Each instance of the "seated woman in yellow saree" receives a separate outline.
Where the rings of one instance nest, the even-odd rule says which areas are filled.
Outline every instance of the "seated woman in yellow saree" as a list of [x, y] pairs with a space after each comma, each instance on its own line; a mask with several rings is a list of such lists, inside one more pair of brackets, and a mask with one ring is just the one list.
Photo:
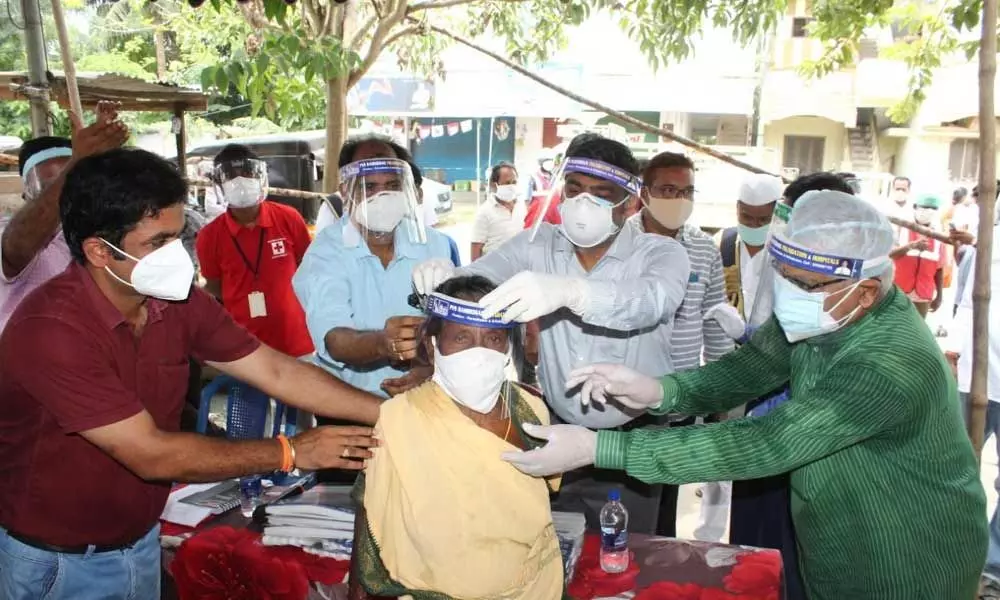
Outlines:
[[483, 277], [457, 277], [443, 283], [427, 300], [428, 315], [422, 345], [435, 370], [431, 380], [384, 403], [376, 430], [381, 443], [353, 491], [358, 504], [350, 580], [350, 599], [357, 600], [374, 597], [411, 597], [415, 600], [559, 600], [563, 591], [563, 565], [551, 517], [548, 482], [524, 475], [500, 458], [502, 452], [533, 447], [539, 443], [522, 436], [521, 423], [548, 424], [549, 417], [543, 401], [507, 381], [505, 369], [510, 359], [510, 328], [496, 318], [484, 320], [476, 302], [496, 287]]

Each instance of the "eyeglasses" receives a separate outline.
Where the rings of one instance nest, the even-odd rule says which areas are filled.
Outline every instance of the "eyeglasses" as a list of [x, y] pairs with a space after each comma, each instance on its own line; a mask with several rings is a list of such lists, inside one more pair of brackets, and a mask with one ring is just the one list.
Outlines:
[[693, 186], [683, 188], [679, 188], [673, 185], [667, 184], [662, 184], [664, 185], [649, 187], [649, 193], [652, 197], [670, 199], [684, 198], [690, 200], [694, 198], [696, 190]]

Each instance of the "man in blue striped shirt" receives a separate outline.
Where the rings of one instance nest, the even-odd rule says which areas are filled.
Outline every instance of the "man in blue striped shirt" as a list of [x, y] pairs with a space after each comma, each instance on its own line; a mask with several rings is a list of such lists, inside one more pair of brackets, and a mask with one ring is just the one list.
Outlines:
[[[644, 167], [642, 175], [641, 210], [628, 221], [640, 231], [676, 239], [686, 250], [692, 266], [683, 302], [675, 315], [669, 350], [674, 369], [678, 372], [697, 368], [703, 363], [715, 361], [735, 348], [733, 340], [712, 316], [717, 312], [713, 307], [726, 307], [723, 266], [721, 255], [712, 237], [697, 227], [687, 223], [693, 211], [695, 191], [694, 181], [695, 171], [693, 162], [686, 155], [664, 151], [652, 158]], [[700, 540], [719, 541], [725, 531], [729, 500], [729, 482], [713, 482], [703, 485], [701, 522], [695, 533]], [[664, 486], [657, 533], [668, 536], [676, 536], [676, 507], [678, 490], [676, 486]]]

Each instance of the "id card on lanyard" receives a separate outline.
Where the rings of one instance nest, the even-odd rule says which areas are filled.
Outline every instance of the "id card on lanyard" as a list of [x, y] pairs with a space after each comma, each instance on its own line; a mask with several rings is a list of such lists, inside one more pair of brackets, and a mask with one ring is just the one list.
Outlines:
[[[230, 235], [234, 245], [238, 253], [248, 270], [252, 273], [254, 281], [255, 288], [257, 283], [263, 251], [263, 244], [265, 233], [263, 228], [260, 228], [260, 233], [255, 265], [251, 263], [248, 258], [240, 246], [235, 236]], [[249, 293], [247, 297], [250, 318], [259, 318], [267, 316], [267, 310], [265, 297], [262, 291], [254, 290]]]

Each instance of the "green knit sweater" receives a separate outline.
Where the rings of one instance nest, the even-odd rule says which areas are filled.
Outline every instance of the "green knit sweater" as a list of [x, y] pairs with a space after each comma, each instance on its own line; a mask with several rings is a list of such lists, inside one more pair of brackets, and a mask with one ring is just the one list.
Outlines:
[[934, 338], [905, 295], [894, 289], [869, 315], [837, 332], [790, 345], [773, 318], [744, 347], [701, 369], [664, 378], [665, 401], [657, 412], [704, 414], [727, 411], [790, 382], [790, 400], [763, 417], [732, 420], [717, 424], [660, 430], [602, 431], [598, 434], [597, 467], [623, 469], [641, 481], [677, 484], [706, 481], [752, 479], [791, 471], [792, 515], [796, 528], [802, 573], [810, 600], [962, 600], [974, 597], [986, 554], [988, 536], [985, 501], [977, 464], [960, 416], [956, 386]]

